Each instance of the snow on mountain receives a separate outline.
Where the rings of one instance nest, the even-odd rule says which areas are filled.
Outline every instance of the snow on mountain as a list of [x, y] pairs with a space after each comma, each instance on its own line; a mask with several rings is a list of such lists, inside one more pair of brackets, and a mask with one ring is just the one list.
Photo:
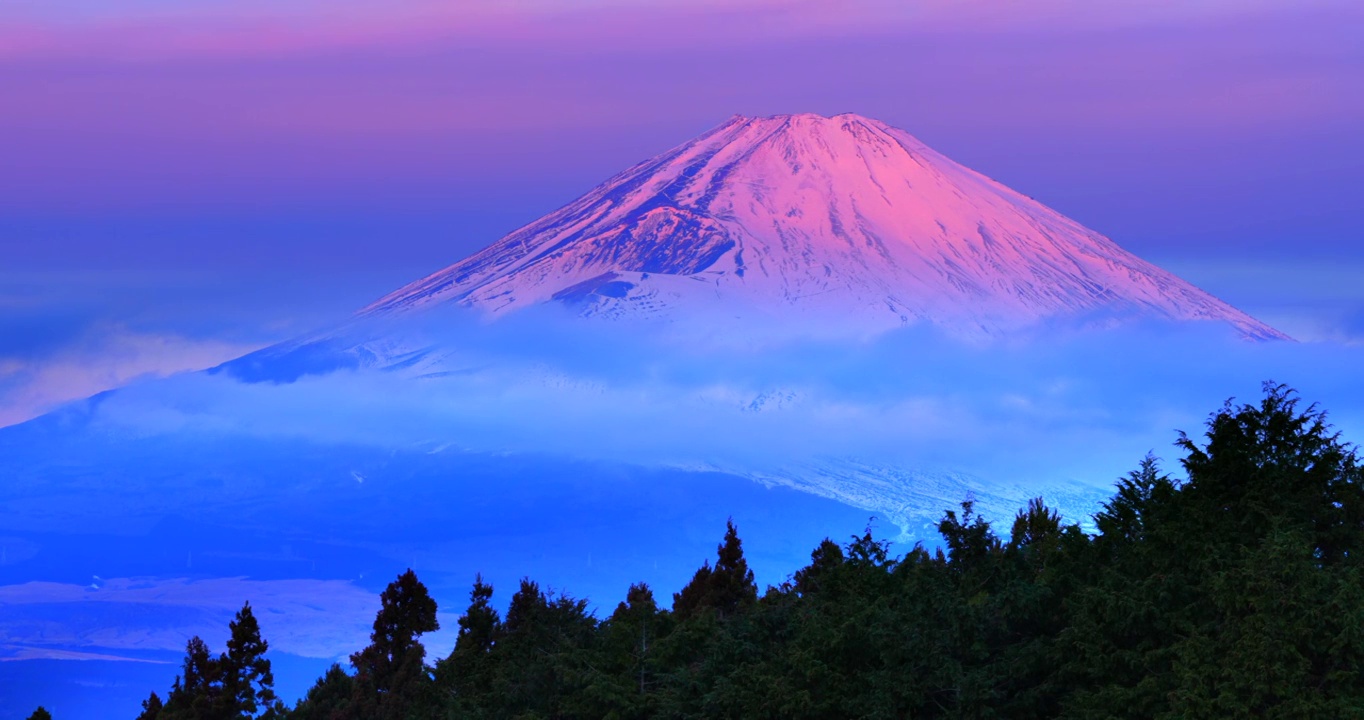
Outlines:
[[1047, 207], [937, 153], [906, 132], [852, 113], [831, 117], [803, 114], [753, 118], [737, 116], [706, 134], [626, 170], [566, 206], [510, 234], [480, 252], [381, 299], [360, 313], [371, 318], [452, 303], [498, 314], [554, 300], [574, 305], [585, 315], [640, 318], [713, 315], [873, 331], [926, 321], [959, 335], [994, 335], [1053, 317], [1092, 316], [1224, 321], [1252, 339], [1285, 338], [1282, 334]]
[[855, 458], [834, 458], [819, 462], [810, 462], [768, 470], [756, 470], [734, 466], [718, 466], [714, 468], [770, 486], [788, 487], [866, 510], [901, 528], [901, 541], [921, 540], [935, 537], [937, 525], [945, 510], [956, 509], [963, 500], [971, 500], [975, 510], [1002, 529], [1032, 498], [1041, 497], [1064, 517], [1092, 531], [1091, 516], [1108, 497], [1107, 489], [1072, 481], [1053, 481], [1040, 486], [987, 480], [964, 472], [914, 469], [859, 460]]

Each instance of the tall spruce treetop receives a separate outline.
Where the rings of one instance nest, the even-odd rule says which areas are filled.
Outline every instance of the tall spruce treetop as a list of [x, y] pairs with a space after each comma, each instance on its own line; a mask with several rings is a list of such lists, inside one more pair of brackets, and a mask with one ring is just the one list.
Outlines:
[[419, 701], [431, 679], [424, 664], [425, 650], [418, 639], [422, 634], [439, 629], [436, 603], [412, 570], [408, 570], [387, 586], [381, 595], [381, 607], [374, 622], [370, 645], [350, 658], [356, 670], [353, 703], [347, 710], [353, 717], [365, 720], [405, 720], [414, 705]]
[[744, 558], [741, 541], [731, 517], [727, 522], [727, 529], [723, 542], [717, 547], [717, 560], [713, 569], [707, 561], [695, 574], [690, 583], [674, 596], [674, 612], [680, 617], [685, 618], [694, 615], [703, 608], [713, 610], [721, 619], [731, 616], [744, 606], [755, 601], [758, 596], [753, 574]]
[[459, 628], [455, 644], [450, 655], [437, 664], [436, 681], [441, 691], [463, 702], [472, 702], [488, 692], [492, 670], [490, 654], [501, 630], [501, 620], [497, 611], [491, 604], [494, 589], [478, 574], [470, 594], [470, 604], [458, 621]]
[[219, 663], [211, 654], [205, 642], [199, 636], [194, 636], [187, 642], [186, 655], [182, 665], [182, 674], [175, 679], [164, 706], [158, 716], [164, 720], [197, 720], [212, 713], [220, 689], [219, 678]]
[[369, 674], [381, 680], [393, 666], [402, 662], [416, 650], [419, 660], [424, 657], [424, 649], [418, 641], [420, 635], [440, 629], [436, 618], [437, 606], [426, 588], [417, 578], [413, 570], [409, 569], [388, 585], [381, 595], [381, 608], [374, 621], [370, 646], [351, 658], [358, 671]]
[[156, 692], [152, 692], [147, 699], [141, 702], [142, 712], [137, 716], [136, 720], [157, 720], [163, 708], [163, 703], [159, 696]]
[[277, 699], [272, 687], [274, 680], [270, 662], [265, 656], [269, 644], [261, 637], [259, 626], [248, 601], [229, 625], [230, 633], [226, 652], [219, 660], [222, 690], [219, 700], [220, 716], [229, 718], [254, 717], [268, 710]]
[[491, 649], [500, 621], [497, 611], [490, 605], [494, 589], [478, 574], [470, 594], [470, 604], [467, 610], [458, 620], [459, 629], [456, 642], [456, 649], [461, 649], [473, 653], [485, 653]]
[[1157, 458], [1149, 454], [1142, 461], [1138, 470], [1133, 471], [1117, 483], [1115, 496], [1103, 504], [1102, 508], [1094, 517], [1098, 532], [1097, 541], [1105, 545], [1131, 544], [1145, 539], [1147, 526], [1155, 520], [1151, 515], [1156, 508], [1168, 506], [1178, 487], [1172, 479], [1160, 472]]

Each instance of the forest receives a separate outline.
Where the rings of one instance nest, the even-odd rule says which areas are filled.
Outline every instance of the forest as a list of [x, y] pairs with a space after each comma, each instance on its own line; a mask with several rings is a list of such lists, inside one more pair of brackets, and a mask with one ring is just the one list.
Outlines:
[[1209, 416], [1203, 435], [1178, 434], [1182, 478], [1167, 474], [1150, 455], [1118, 483], [1087, 532], [1035, 499], [1004, 529], [992, 527], [965, 502], [940, 520], [941, 547], [894, 556], [869, 530], [842, 543], [825, 540], [787, 581], [760, 591], [746, 563], [737, 528], [730, 522], [714, 556], [671, 599], [635, 584], [609, 615], [596, 617], [585, 599], [549, 592], [526, 578], [500, 613], [489, 584], [475, 581], [449, 657], [428, 657], [420, 636], [437, 629], [437, 604], [410, 569], [384, 589], [369, 645], [351, 655], [348, 668], [336, 664], [291, 708], [275, 697], [267, 649], [248, 603], [233, 620], [225, 652], [214, 656], [200, 638], [190, 639], [179, 676], [168, 690], [148, 696], [138, 720], [261, 718], [300, 720], [380, 720], [494, 718], [1364, 718], [1364, 482], [1355, 448], [1343, 440], [1319, 407], [1306, 405], [1289, 387], [1268, 383], [1257, 403], [1225, 405]]

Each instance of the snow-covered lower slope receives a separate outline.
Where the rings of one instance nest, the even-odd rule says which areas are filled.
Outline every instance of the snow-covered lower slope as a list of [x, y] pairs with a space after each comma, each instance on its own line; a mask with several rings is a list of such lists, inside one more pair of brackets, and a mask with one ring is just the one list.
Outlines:
[[1082, 316], [1224, 321], [1251, 339], [1283, 338], [1282, 334], [1039, 203], [942, 156], [903, 131], [852, 113], [830, 117], [807, 114], [757, 118], [735, 117], [710, 132], [621, 173], [565, 207], [505, 237], [479, 253], [384, 297], [361, 313], [373, 317], [453, 303], [497, 314], [553, 300], [573, 304], [584, 314], [617, 317], [728, 317], [872, 331], [925, 321], [962, 335], [996, 334], [1051, 318]]

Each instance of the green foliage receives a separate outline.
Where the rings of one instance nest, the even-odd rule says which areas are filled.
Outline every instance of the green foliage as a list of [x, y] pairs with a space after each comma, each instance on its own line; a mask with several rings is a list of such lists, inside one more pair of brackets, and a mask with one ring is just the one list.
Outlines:
[[696, 573], [691, 581], [680, 592], [675, 594], [673, 612], [680, 618], [689, 618], [703, 611], [712, 612], [722, 619], [734, 615], [754, 602], [757, 596], [757, 590], [752, 572], [743, 556], [742, 545], [732, 520], [729, 520], [723, 542], [717, 547], [717, 561], [713, 569], [707, 561]]
[[356, 716], [352, 709], [352, 701], [355, 691], [354, 680], [339, 665], [333, 664], [323, 676], [314, 685], [287, 716], [291, 720], [340, 720]]
[[142, 711], [138, 716], [136, 720], [156, 720], [160, 714], [163, 708], [163, 703], [157, 693], [152, 692], [148, 698], [142, 702]]
[[[1186, 479], [1174, 481], [1150, 455], [1118, 485], [1094, 520], [1098, 532], [1090, 536], [1035, 498], [1015, 518], [1005, 539], [966, 502], [941, 520], [942, 549], [915, 548], [900, 558], [868, 530], [843, 545], [825, 539], [790, 580], [759, 595], [733, 522], [728, 523], [714, 563], [706, 562], [663, 610], [648, 585], [634, 584], [612, 614], [598, 621], [581, 601], [522, 580], [503, 618], [492, 605], [493, 589], [477, 577], [453, 652], [428, 669], [418, 636], [435, 628], [435, 603], [410, 571], [386, 589], [370, 646], [353, 656], [354, 676], [334, 665], [287, 717], [303, 720], [394, 718], [1194, 718], [1364, 718], [1364, 480], [1353, 448], [1344, 444], [1315, 407], [1302, 408], [1291, 390], [1271, 383], [1258, 405], [1226, 406], [1210, 417], [1203, 439], [1179, 436]], [[246, 606], [233, 623], [228, 653], [215, 660], [196, 637], [163, 709], [153, 694], [141, 718], [201, 718], [206, 708], [235, 707], [248, 714], [270, 703], [265, 648]]]
[[229, 625], [228, 652], [216, 657], [212, 656], [205, 642], [197, 636], [188, 641], [181, 674], [175, 680], [164, 704], [155, 692], [143, 701], [138, 720], [238, 720], [258, 718], [278, 718], [285, 711], [273, 692], [273, 677], [269, 660], [263, 657], [269, 646], [261, 637], [259, 627], [248, 602], [236, 615]]
[[388, 585], [381, 595], [381, 608], [374, 621], [370, 645], [350, 657], [355, 670], [352, 698], [344, 716], [356, 720], [404, 720], [428, 698], [432, 677], [424, 662], [426, 650], [419, 641], [420, 635], [439, 629], [436, 603], [410, 568]]
[[174, 681], [164, 706], [158, 715], [159, 720], [201, 720], [215, 717], [214, 711], [221, 689], [219, 678], [219, 663], [211, 655], [206, 643], [196, 635], [187, 642], [185, 658], [182, 663], [182, 672]]
[[222, 685], [215, 716], [227, 718], [253, 718], [271, 710], [277, 699], [273, 691], [273, 677], [270, 661], [264, 657], [269, 644], [261, 638], [259, 626], [248, 602], [237, 614], [229, 626], [230, 635], [227, 644], [227, 651], [219, 660], [219, 671]]
[[438, 705], [443, 704], [447, 715], [454, 717], [480, 717], [484, 714], [478, 710], [489, 704], [495, 669], [492, 651], [502, 627], [500, 617], [491, 604], [494, 589], [478, 575], [470, 594], [470, 604], [458, 622], [459, 628], [455, 646], [450, 656], [439, 661], [435, 669], [436, 696]]

